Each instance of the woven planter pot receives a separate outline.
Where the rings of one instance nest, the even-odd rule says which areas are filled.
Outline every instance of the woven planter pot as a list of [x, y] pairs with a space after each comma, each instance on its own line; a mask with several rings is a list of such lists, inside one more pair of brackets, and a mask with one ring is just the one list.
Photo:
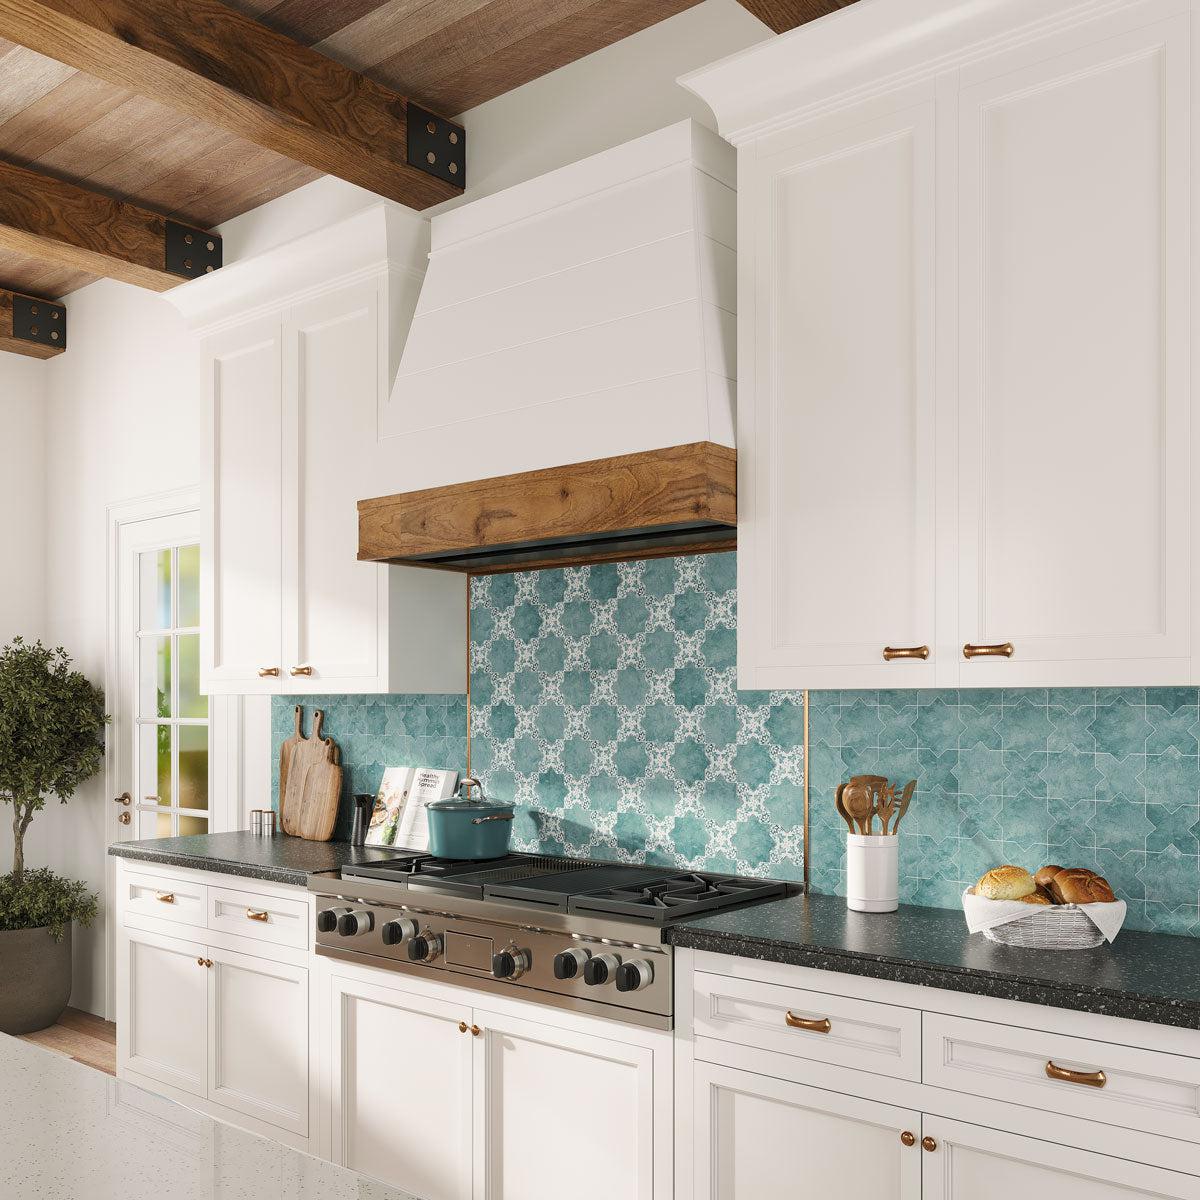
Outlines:
[[61, 940], [56, 943], [46, 927], [0, 932], [0, 1033], [15, 1034], [33, 1032], [54, 1024], [67, 1006], [72, 988], [72, 927], [68, 925]]

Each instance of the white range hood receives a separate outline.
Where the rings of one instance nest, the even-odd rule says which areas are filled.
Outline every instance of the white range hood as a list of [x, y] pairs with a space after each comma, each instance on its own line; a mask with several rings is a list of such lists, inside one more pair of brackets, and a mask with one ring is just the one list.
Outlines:
[[691, 443], [734, 444], [736, 229], [735, 157], [731, 147], [702, 126], [686, 121], [433, 218], [430, 260], [389, 398], [379, 418], [384, 460], [380, 491], [406, 491]]

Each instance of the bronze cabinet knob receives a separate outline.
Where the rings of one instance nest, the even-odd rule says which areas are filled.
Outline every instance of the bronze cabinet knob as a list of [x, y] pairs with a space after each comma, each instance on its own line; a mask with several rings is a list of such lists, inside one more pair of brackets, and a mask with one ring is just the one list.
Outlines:
[[935, 1138], [931, 1136], [925, 1136], [922, 1140], [922, 1147], [925, 1151], [930, 1152], [936, 1151], [938, 1144]]
[[916, 1137], [913, 1132], [906, 1130], [900, 1134], [900, 1139], [903, 1145], [907, 1147], [911, 1147], [915, 1145], [916, 1141]]

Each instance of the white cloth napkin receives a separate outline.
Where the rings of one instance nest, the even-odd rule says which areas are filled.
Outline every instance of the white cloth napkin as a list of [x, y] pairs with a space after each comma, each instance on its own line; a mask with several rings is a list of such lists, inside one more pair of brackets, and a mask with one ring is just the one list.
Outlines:
[[[963, 892], [962, 902], [969, 931], [975, 933], [1045, 910], [1043, 906], [1033, 906], [1017, 901], [993, 900], [973, 894], [969, 888]], [[1059, 906], [1080, 911], [1093, 922], [1108, 942], [1112, 942], [1122, 927], [1126, 914], [1126, 903], [1118, 900], [1114, 902]]]

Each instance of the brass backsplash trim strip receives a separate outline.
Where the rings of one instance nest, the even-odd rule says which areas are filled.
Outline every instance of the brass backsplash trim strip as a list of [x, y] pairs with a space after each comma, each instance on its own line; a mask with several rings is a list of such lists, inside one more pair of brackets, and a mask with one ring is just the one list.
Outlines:
[[809, 893], [810, 881], [810, 761], [809, 757], [810, 741], [810, 694], [807, 688], [803, 692], [803, 881], [805, 893]]

